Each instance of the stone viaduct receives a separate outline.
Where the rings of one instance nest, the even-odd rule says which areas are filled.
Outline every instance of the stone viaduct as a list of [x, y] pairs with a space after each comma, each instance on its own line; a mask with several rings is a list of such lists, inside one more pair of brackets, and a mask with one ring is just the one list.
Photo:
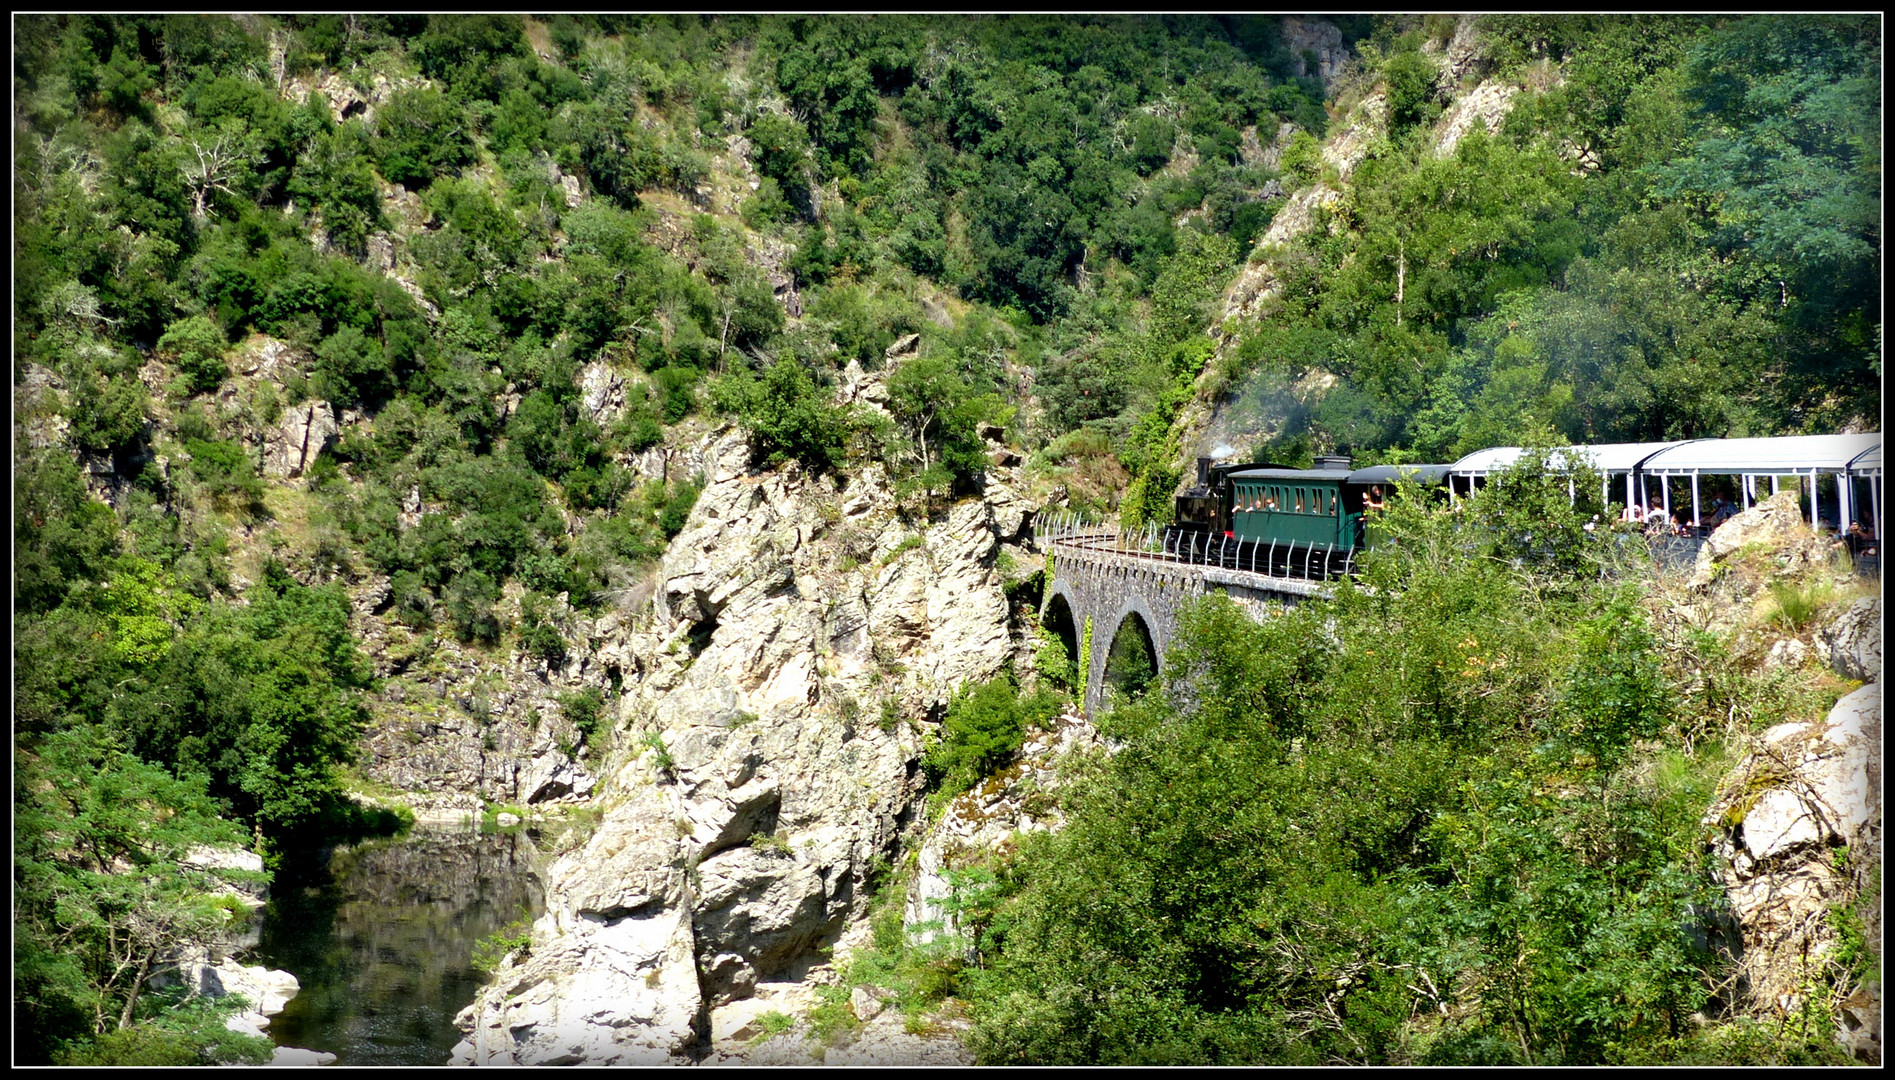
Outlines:
[[1085, 680], [1082, 707], [1091, 716], [1104, 704], [1107, 656], [1118, 633], [1128, 626], [1140, 631], [1150, 648], [1154, 671], [1159, 671], [1176, 632], [1178, 609], [1211, 590], [1223, 591], [1255, 617], [1265, 617], [1269, 607], [1293, 604], [1324, 591], [1322, 583], [1175, 561], [1135, 551], [1115, 550], [1109, 538], [1104, 543], [1061, 538], [1048, 543], [1053, 573], [1042, 604], [1041, 622], [1061, 638]]

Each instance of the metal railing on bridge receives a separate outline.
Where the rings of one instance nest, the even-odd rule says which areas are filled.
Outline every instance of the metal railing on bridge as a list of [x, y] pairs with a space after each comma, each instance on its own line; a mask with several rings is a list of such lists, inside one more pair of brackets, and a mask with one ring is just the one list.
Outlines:
[[[1178, 565], [1242, 571], [1285, 580], [1321, 581], [1353, 572], [1356, 552], [1339, 553], [1319, 544], [1240, 542], [1233, 537], [1169, 530], [1154, 522], [1139, 530], [1126, 530], [1113, 523], [1073, 511], [1047, 510], [1034, 515], [1034, 533], [1043, 543], [1063, 545], [1073, 549]], [[1643, 539], [1655, 566], [1665, 572], [1688, 572], [1708, 538], [1708, 528], [1683, 535], [1620, 533], [1622, 543]], [[1855, 554], [1851, 557], [1856, 572], [1863, 577], [1880, 579], [1878, 554]]]
[[1057, 544], [1081, 550], [1178, 565], [1242, 571], [1285, 580], [1321, 581], [1353, 570], [1354, 552], [1338, 553], [1331, 547], [1314, 543], [1241, 541], [1229, 536], [1170, 530], [1155, 522], [1137, 530], [1128, 530], [1074, 511], [1044, 511], [1034, 517], [1034, 532], [1043, 544]]

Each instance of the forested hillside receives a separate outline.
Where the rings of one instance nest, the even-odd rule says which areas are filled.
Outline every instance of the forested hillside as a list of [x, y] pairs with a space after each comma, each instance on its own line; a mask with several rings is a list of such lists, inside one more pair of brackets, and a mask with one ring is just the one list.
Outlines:
[[[268, 855], [386, 825], [345, 795], [374, 682], [342, 583], [377, 574], [389, 585], [379, 616], [482, 648], [557, 660], [568, 647], [559, 613], [601, 614], [633, 601], [705, 484], [666, 455], [728, 422], [747, 431], [755, 466], [837, 475], [884, 468], [906, 516], [925, 527], [1011, 458], [1031, 500], [1144, 522], [1165, 517], [1188, 458], [1227, 436], [1240, 454], [1295, 463], [1341, 449], [1361, 462], [1441, 460], [1484, 446], [1874, 429], [1880, 409], [1881, 26], [1877, 18], [1343, 17], [176, 16], [16, 17], [14, 136], [15, 1017], [23, 1061], [172, 1060], [240, 1056], [142, 985], [153, 962], [220, 925], [208, 884], [178, 862], [194, 844], [251, 842]], [[1087, 1029], [1096, 1057], [1247, 1060], [1280, 1045], [1250, 1017], [1172, 1052]], [[1051, 1060], [1065, 1019], [993, 1013], [990, 1057]], [[1631, 860], [1592, 885], [1638, 892], [1637, 912], [1694, 902], [1693, 885]], [[1574, 1020], [1566, 1060], [1598, 1060], [1610, 1025], [1660, 1022], [1607, 1011]], [[1430, 887], [1487, 877], [1464, 827], [1445, 822], [1435, 838], [1460, 860]], [[1507, 106], [1442, 143], [1451, 108], [1487, 83]], [[885, 406], [844, 403], [836, 390], [865, 371], [886, 374]], [[1001, 994], [1046, 993], [1059, 979], [1008, 968]], [[1674, 1026], [1689, 995], [1663, 982], [1655, 1008]], [[1601, 649], [1638, 652], [1644, 639], [1600, 624]], [[1557, 863], [1559, 838], [1526, 832], [1518, 843]], [[1367, 677], [1342, 666], [1321, 677], [1354, 694]], [[1276, 974], [1214, 992], [1237, 1002]], [[1374, 1060], [1388, 1043], [1321, 1051]], [[1388, 844], [1416, 840], [1390, 816]], [[1644, 948], [1635, 927], [1611, 955]]]
[[[1404, 451], [1416, 460], [1445, 460], [1534, 431], [1575, 443], [1873, 428], [1879, 408], [1880, 36], [1875, 23], [1837, 19], [1562, 18], [1483, 18], [1479, 49], [1458, 56], [1429, 51], [1428, 29], [1364, 44], [1381, 80], [1371, 85], [1387, 127], [1340, 182], [1335, 165], [1304, 152], [1290, 165], [1302, 181], [1341, 187], [1342, 197], [1322, 203], [1315, 226], [1273, 259], [1282, 280], [1275, 311], [1230, 331], [1238, 339], [1224, 382], [1261, 370], [1284, 382], [1327, 371], [1340, 382], [1286, 419], [1284, 437]], [[1512, 104], [1490, 137], [1471, 132], [1449, 149], [1438, 126], [1448, 77], [1486, 100]], [[1351, 95], [1359, 100], [1372, 88], [1364, 75]]]

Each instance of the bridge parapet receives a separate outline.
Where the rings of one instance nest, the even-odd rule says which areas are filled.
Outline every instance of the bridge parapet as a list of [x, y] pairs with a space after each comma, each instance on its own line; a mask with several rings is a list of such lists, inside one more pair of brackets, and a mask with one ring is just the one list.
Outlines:
[[1103, 530], [1055, 526], [1043, 538], [1052, 557], [1052, 573], [1042, 606], [1042, 619], [1052, 616], [1056, 604], [1064, 604], [1076, 639], [1069, 642], [1086, 683], [1081, 705], [1092, 715], [1103, 705], [1106, 659], [1112, 643], [1128, 618], [1138, 617], [1151, 641], [1159, 671], [1176, 633], [1178, 612], [1185, 604], [1214, 589], [1226, 593], [1255, 618], [1265, 618], [1272, 611], [1327, 592], [1325, 583], [1184, 561], [1155, 550], [1154, 537], [1133, 538]]

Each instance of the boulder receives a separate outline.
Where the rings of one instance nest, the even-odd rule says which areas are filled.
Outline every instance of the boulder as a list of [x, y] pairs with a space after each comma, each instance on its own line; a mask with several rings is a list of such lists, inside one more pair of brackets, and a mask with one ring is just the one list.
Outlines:
[[920, 335], [916, 333], [910, 333], [899, 338], [885, 350], [885, 358], [891, 361], [918, 354], [920, 345]]
[[293, 1047], [276, 1047], [268, 1065], [274, 1067], [303, 1067], [328, 1065], [336, 1061], [336, 1054]]
[[867, 986], [858, 986], [851, 991], [851, 1008], [859, 1020], [866, 1021], [873, 1020], [884, 1011], [892, 997], [891, 992]]
[[254, 966], [246, 966], [226, 957], [214, 961], [207, 955], [181, 958], [177, 970], [177, 977], [199, 995], [215, 998], [236, 994], [250, 1001], [250, 1009], [230, 1019], [243, 1024], [243, 1028], [232, 1026], [231, 1030], [260, 1029], [268, 1025], [268, 1018], [279, 1014], [300, 989], [299, 981], [291, 973]]
[[199, 845], [192, 848], [179, 863], [186, 868], [209, 870], [235, 870], [260, 873], [264, 870], [263, 860], [256, 853], [240, 848], [217, 848], [203, 845]]
[[1810, 528], [1799, 507], [1796, 491], [1782, 491], [1732, 517], [1714, 531], [1699, 550], [1694, 571], [1687, 584], [1692, 589], [1707, 587], [1715, 578], [1719, 568], [1744, 550], [1768, 550], [1778, 559], [1782, 570], [1789, 570], [1828, 559], [1830, 549]]
[[1790, 638], [1776, 641], [1769, 650], [1764, 663], [1767, 668], [1800, 668], [1809, 656], [1809, 648], [1801, 640]]

